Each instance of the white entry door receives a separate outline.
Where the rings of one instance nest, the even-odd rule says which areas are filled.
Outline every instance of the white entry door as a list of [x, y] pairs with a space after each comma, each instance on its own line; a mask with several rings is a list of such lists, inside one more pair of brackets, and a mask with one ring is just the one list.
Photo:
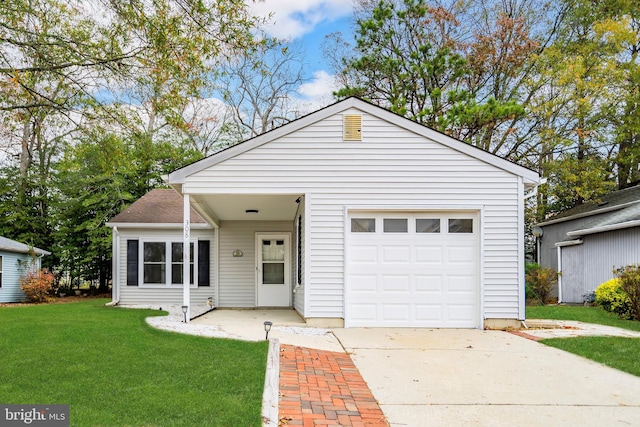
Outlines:
[[291, 306], [290, 265], [290, 237], [288, 234], [262, 233], [257, 233], [256, 237], [257, 304], [260, 307], [287, 307]]

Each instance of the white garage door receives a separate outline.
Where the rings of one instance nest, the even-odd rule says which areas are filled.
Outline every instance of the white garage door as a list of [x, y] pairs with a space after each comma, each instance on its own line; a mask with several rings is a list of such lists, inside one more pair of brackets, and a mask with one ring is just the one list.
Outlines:
[[346, 298], [346, 326], [469, 328], [479, 327], [479, 276], [478, 223], [477, 214], [472, 212], [418, 213], [374, 213], [351, 213], [348, 225], [348, 276]]

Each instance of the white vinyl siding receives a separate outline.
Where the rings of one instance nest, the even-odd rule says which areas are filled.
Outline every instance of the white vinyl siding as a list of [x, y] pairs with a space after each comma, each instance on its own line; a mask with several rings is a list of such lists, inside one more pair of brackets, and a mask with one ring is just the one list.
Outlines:
[[[118, 280], [120, 293], [119, 298], [120, 304], [126, 305], [139, 304], [148, 304], [161, 306], [182, 305], [183, 289], [181, 285], [163, 286], [127, 286], [127, 240], [139, 240], [141, 246], [144, 241], [169, 242], [180, 242], [182, 237], [182, 226], [181, 228], [157, 230], [150, 229], [118, 228], [120, 239], [119, 253], [120, 257], [119, 262], [121, 267], [119, 273]], [[216, 276], [216, 267], [217, 249], [215, 245], [215, 231], [210, 229], [205, 230], [191, 228], [191, 239], [210, 240], [210, 287], [190, 287], [191, 307], [206, 307], [207, 298], [212, 297], [215, 302]], [[142, 262], [142, 256], [138, 261]]]
[[[306, 317], [343, 317], [345, 274], [344, 258], [346, 209], [431, 210], [476, 210], [484, 212], [481, 221], [481, 284], [485, 318], [519, 318], [519, 271], [520, 266], [518, 204], [521, 200], [518, 176], [502, 169], [357, 109], [349, 109], [186, 177], [183, 191], [194, 194], [214, 194], [219, 187], [226, 193], [253, 194], [306, 194], [305, 279]], [[342, 114], [362, 114], [363, 142], [342, 141]]]
[[[219, 264], [219, 288], [218, 303], [220, 307], [256, 307], [256, 261], [255, 246], [257, 232], [293, 232], [293, 222], [276, 221], [272, 222], [262, 221], [222, 221], [219, 231], [219, 243], [220, 247]], [[242, 251], [243, 255], [235, 258], [232, 253], [237, 250]], [[293, 274], [292, 270], [289, 274]]]

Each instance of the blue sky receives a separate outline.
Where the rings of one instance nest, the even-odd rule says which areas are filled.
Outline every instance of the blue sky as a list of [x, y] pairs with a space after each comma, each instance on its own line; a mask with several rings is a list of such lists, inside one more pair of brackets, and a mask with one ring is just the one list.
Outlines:
[[273, 25], [266, 27], [266, 31], [269, 35], [302, 43], [305, 53], [305, 82], [299, 90], [300, 101], [307, 104], [313, 109], [326, 105], [330, 100], [331, 93], [335, 89], [332, 83], [331, 72], [322, 54], [321, 46], [325, 36], [333, 32], [339, 31], [350, 38], [352, 25], [353, 7], [352, 0], [267, 0], [259, 1], [246, 0], [255, 16], [266, 16], [272, 14]]

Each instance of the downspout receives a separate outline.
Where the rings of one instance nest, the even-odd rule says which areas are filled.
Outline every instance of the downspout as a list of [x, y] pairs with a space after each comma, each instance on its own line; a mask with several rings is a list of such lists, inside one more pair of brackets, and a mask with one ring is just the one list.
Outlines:
[[114, 250], [113, 249], [112, 272], [112, 302], [105, 304], [108, 306], [115, 306], [119, 304], [120, 291], [119, 280], [118, 280], [120, 273], [119, 266], [120, 268], [120, 235], [117, 226], [113, 226], [113, 232], [112, 243]]

